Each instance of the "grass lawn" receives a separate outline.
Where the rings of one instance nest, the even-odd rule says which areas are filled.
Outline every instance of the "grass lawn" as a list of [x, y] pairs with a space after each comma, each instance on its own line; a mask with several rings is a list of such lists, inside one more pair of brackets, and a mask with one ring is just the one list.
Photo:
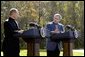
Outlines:
[[[84, 50], [73, 50], [73, 56], [84, 56]], [[27, 50], [20, 50], [20, 56], [27, 56]], [[40, 50], [40, 56], [47, 56], [46, 50]], [[63, 56], [63, 52], [61, 50], [60, 55], [61, 56]], [[3, 56], [3, 53], [1, 51], [1, 56]]]

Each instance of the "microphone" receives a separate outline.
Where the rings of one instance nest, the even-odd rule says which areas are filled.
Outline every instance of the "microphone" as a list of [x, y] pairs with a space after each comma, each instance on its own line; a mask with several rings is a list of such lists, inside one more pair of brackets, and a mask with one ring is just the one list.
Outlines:
[[71, 30], [74, 31], [75, 30], [73, 26], [71, 25], [66, 25], [66, 28]]
[[70, 30], [74, 32], [74, 37], [77, 38], [78, 38], [79, 35], [77, 30], [71, 25], [66, 25], [66, 27], [69, 31]]
[[30, 22], [29, 26], [32, 27], [42, 28], [38, 25], [38, 24], [34, 22]]

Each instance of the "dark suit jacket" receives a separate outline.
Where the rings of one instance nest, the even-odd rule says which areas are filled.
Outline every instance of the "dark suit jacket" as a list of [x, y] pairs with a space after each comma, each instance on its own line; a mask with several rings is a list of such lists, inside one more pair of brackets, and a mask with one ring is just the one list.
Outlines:
[[7, 19], [4, 23], [4, 30], [5, 38], [4, 39], [2, 48], [3, 52], [19, 52], [19, 38], [14, 36], [14, 34], [18, 33], [14, 31], [17, 30], [19, 30], [18, 26], [14, 19], [13, 20], [10, 16], [9, 19]]

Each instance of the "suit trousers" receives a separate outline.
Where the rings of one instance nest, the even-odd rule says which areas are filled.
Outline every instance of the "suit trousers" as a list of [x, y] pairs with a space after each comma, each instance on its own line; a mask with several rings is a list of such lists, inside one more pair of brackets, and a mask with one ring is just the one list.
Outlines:
[[60, 51], [61, 50], [57, 49], [53, 51], [47, 50], [47, 56], [59, 56], [60, 52]]

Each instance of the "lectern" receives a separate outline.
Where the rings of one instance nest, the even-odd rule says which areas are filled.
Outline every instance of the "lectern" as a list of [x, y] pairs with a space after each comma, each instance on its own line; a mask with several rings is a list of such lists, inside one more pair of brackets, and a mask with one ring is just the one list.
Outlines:
[[40, 46], [39, 46], [41, 35], [40, 34], [39, 27], [35, 24], [31, 23], [30, 26], [30, 28], [22, 33], [22, 36], [21, 36], [23, 39], [27, 44], [27, 56], [39, 56], [39, 52]]
[[55, 41], [59, 41], [58, 40], [63, 42], [63, 56], [73, 56], [73, 51], [72, 51], [74, 39], [75, 39], [75, 32], [73, 31], [66, 31], [68, 32], [61, 33], [57, 33], [51, 34], [51, 40]]

